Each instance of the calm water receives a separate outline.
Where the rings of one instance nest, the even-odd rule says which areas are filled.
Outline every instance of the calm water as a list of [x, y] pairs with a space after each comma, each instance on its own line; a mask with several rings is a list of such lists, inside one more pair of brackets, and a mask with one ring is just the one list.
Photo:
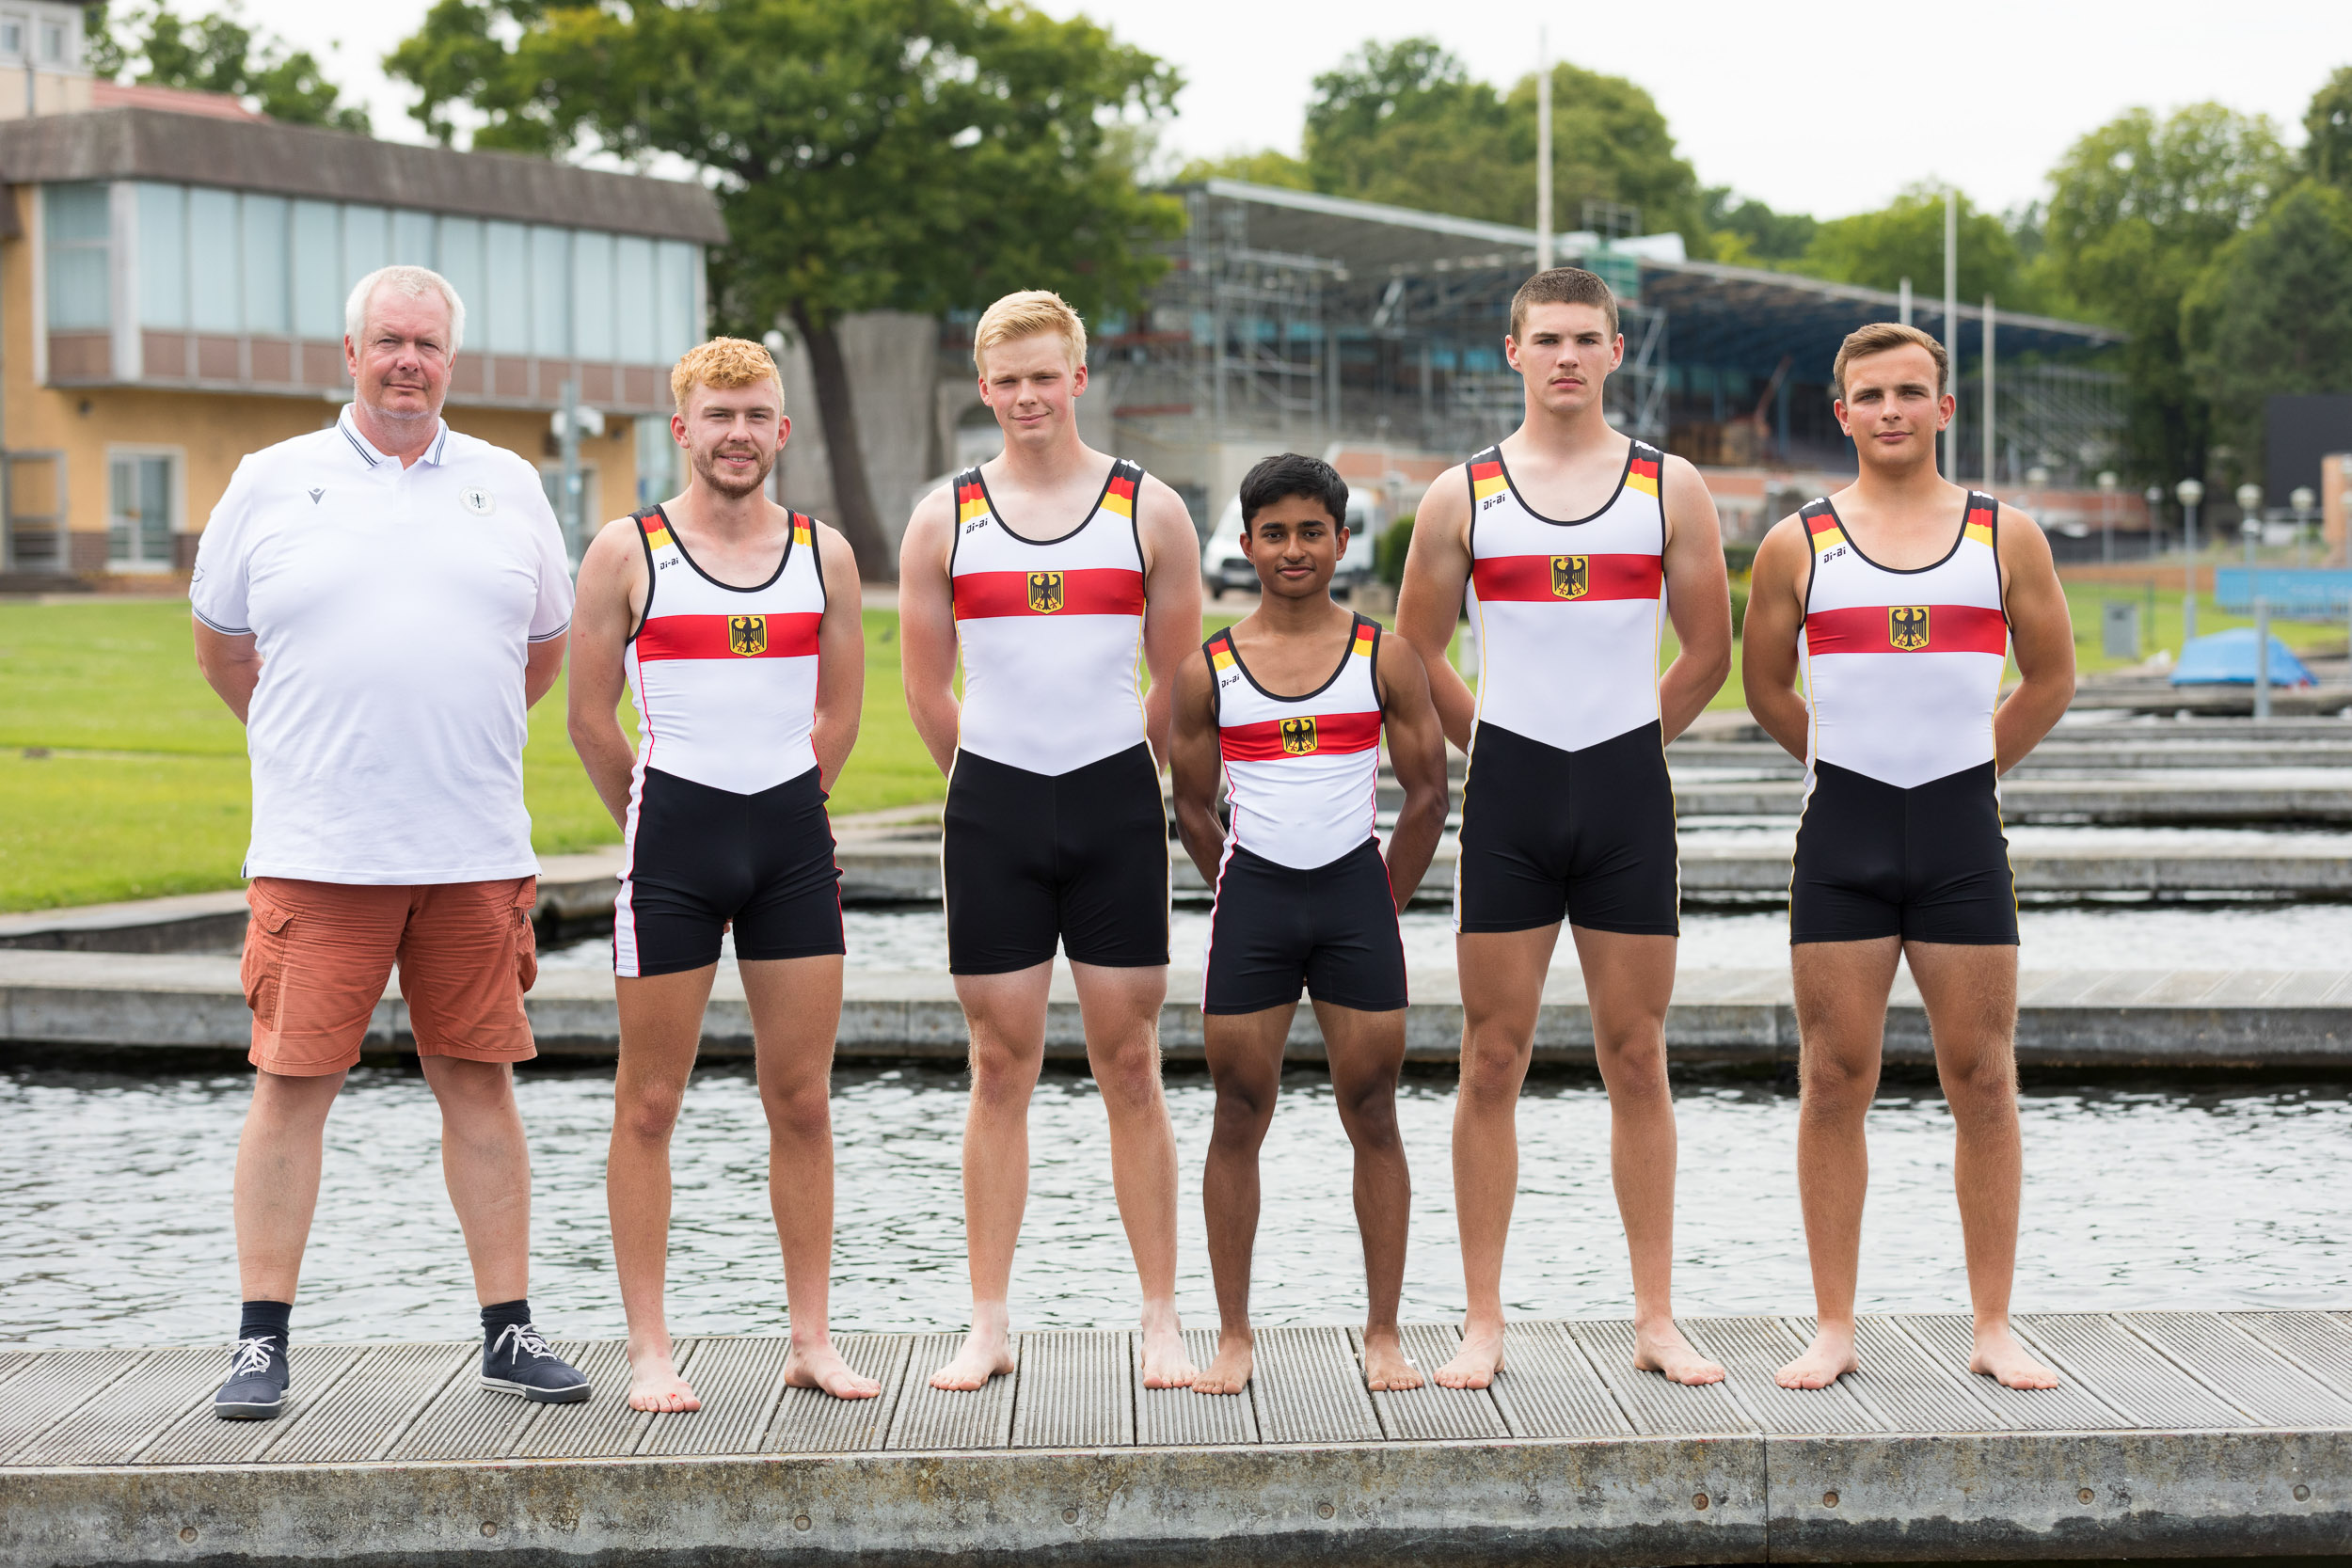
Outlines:
[[[2024, 1102], [2028, 1169], [2017, 1296], [2020, 1308], [2301, 1306], [2352, 1303], [2352, 1094], [2344, 1085], [2035, 1090]], [[229, 1206], [231, 1161], [248, 1086], [244, 1074], [133, 1077], [13, 1068], [0, 1075], [0, 1342], [133, 1344], [219, 1338], [237, 1301]], [[356, 1071], [329, 1126], [326, 1182], [296, 1322], [306, 1336], [379, 1338], [457, 1336], [472, 1326], [470, 1284], [439, 1176], [435, 1107], [413, 1072]], [[959, 1173], [961, 1079], [937, 1071], [859, 1069], [838, 1075], [835, 1112], [840, 1165], [834, 1322], [868, 1329], [957, 1326], [965, 1308]], [[1804, 1310], [1809, 1300], [1793, 1174], [1794, 1095], [1770, 1086], [1702, 1079], [1682, 1084], [1677, 1300], [1690, 1311]], [[677, 1139], [671, 1322], [679, 1332], [779, 1331], [786, 1318], [764, 1185], [765, 1137], [749, 1075], [722, 1068], [697, 1077]], [[1520, 1313], [1624, 1313], [1630, 1302], [1605, 1163], [1607, 1105], [1596, 1085], [1560, 1078], [1534, 1084], [1522, 1105], [1523, 1175], [1505, 1293]], [[1031, 1117], [1036, 1170], [1015, 1284], [1015, 1318], [1025, 1326], [1116, 1325], [1132, 1320], [1135, 1286], [1109, 1193], [1104, 1121], [1090, 1081], [1054, 1074], [1041, 1087]], [[1263, 1322], [1347, 1321], [1362, 1311], [1345, 1149], [1324, 1082], [1302, 1073], [1289, 1083], [1269, 1140], [1255, 1305]], [[536, 1161], [536, 1311], [565, 1334], [622, 1332], [601, 1195], [610, 1079], [592, 1071], [525, 1072], [520, 1089]], [[1863, 1302], [1874, 1309], [1956, 1308], [1966, 1300], [1950, 1185], [1950, 1125], [1940, 1099], [1899, 1085], [1875, 1111]], [[1447, 1161], [1452, 1085], [1433, 1077], [1407, 1082], [1401, 1109], [1417, 1190], [1406, 1312], [1446, 1319], [1462, 1307]], [[1168, 1084], [1184, 1173], [1181, 1305], [1191, 1322], [1214, 1322], [1198, 1191], [1213, 1096], [1192, 1072]]]

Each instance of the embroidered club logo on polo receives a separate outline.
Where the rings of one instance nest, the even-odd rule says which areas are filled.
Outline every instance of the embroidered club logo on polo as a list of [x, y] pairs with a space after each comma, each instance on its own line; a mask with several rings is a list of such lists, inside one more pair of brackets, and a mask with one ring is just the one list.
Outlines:
[[324, 494], [324, 489], [320, 487], [312, 487], [307, 491], [314, 505], [320, 501]]
[[496, 499], [488, 489], [480, 487], [469, 487], [461, 493], [461, 503], [468, 512], [477, 516], [488, 516], [496, 511]]
[[1115, 460], [1085, 516], [1001, 516], [978, 467], [962, 471], [953, 483], [958, 529], [949, 562], [953, 612], [965, 681], [957, 744], [978, 757], [1048, 776], [1060, 775], [1131, 748], [1145, 739], [1138, 666], [1145, 599], [1142, 552], [1133, 518], [1143, 470], [1132, 461]]
[[1995, 501], [1971, 492], [1954, 545], [1943, 560], [1924, 568], [1896, 572], [1870, 562], [1846, 531], [1827, 499], [1809, 501], [1799, 514], [1815, 549], [1800, 646], [1810, 721], [1807, 774], [1823, 762], [1905, 790], [1979, 766], [1994, 759], [1993, 717], [2009, 645], [1994, 539]]
[[731, 652], [740, 657], [754, 657], [765, 652], [769, 645], [767, 617], [763, 615], [734, 615], [728, 621], [728, 644]]
[[[1561, 750], [1579, 751], [1659, 720], [1656, 657], [1662, 621], [1664, 519], [1659, 495], [1660, 451], [1634, 441], [1614, 491], [1599, 509], [1581, 518], [1551, 518], [1534, 512], [1516, 487], [1499, 446], [1481, 451], [1467, 466], [1474, 506], [1470, 530], [1475, 614], [1481, 653], [1477, 720]], [[1574, 680], [1559, 678], [1565, 669], [1578, 673]]]
[[1227, 631], [1202, 644], [1216, 678], [1220, 756], [1227, 779], [1231, 826], [1227, 842], [1280, 864], [1307, 870], [1331, 863], [1375, 834], [1381, 716], [1375, 676], [1378, 625], [1359, 615], [1340, 667], [1321, 689], [1302, 698], [1285, 699], [1269, 695], [1250, 677]]

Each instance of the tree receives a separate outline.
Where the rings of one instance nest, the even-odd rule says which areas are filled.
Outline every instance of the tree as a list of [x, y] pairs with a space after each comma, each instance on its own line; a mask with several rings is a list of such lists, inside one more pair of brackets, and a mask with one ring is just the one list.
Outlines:
[[[1387, 44], [1370, 40], [1317, 79], [1305, 130], [1305, 162], [1315, 187], [1332, 194], [1520, 226], [1533, 225], [1536, 208], [1536, 80], [1529, 74], [1504, 94], [1470, 77], [1462, 62], [1431, 38], [1413, 38]], [[1708, 253], [1695, 175], [1677, 152], [1663, 118], [1647, 93], [1624, 78], [1604, 76], [1564, 62], [1553, 66], [1554, 225], [1565, 231], [1580, 225], [1586, 198], [1639, 206], [1645, 230], [1680, 230], [1695, 254]]]
[[[1944, 273], [1946, 192], [1939, 186], [1925, 183], [1907, 187], [1887, 208], [1820, 223], [1799, 261], [1800, 270], [1828, 279], [1891, 291], [1907, 276], [1920, 295], [1941, 296]], [[2020, 309], [2032, 309], [2033, 304], [2021, 296], [2019, 250], [2014, 237], [1999, 216], [1980, 211], [1963, 195], [1959, 201], [1958, 292], [1961, 301], [1973, 304], [1989, 294]]]
[[2307, 136], [2304, 153], [2309, 171], [2316, 178], [2352, 191], [2352, 66], [2340, 67], [2314, 95], [2303, 122]]
[[1803, 256], [1820, 226], [1810, 214], [1777, 213], [1767, 204], [1753, 198], [1740, 198], [1729, 186], [1715, 186], [1702, 192], [1701, 223], [1708, 231], [1715, 260], [1765, 266], [1793, 262]]
[[2190, 374], [2212, 403], [2214, 434], [2239, 454], [2241, 472], [2260, 472], [2265, 399], [2273, 394], [2341, 391], [2352, 388], [2352, 194], [2309, 179], [2287, 190], [2250, 230], [2229, 243], [2191, 288], [2185, 301], [2184, 325], [2192, 349]]
[[1309, 191], [1315, 189], [1311, 170], [1303, 161], [1276, 150], [1266, 149], [1252, 152], [1232, 154], [1216, 159], [1196, 159], [1185, 164], [1176, 177], [1179, 183], [1191, 183], [1213, 178], [1225, 178], [1263, 185]]
[[2058, 280], [2085, 310], [2132, 334], [2121, 356], [2127, 384], [2127, 439], [2137, 477], [2161, 483], [2204, 474], [2211, 437], [2208, 404], [2192, 378], [2184, 375], [2183, 307], [2186, 294], [2217, 254], [2262, 214], [2285, 176], [2285, 157], [2272, 122], [2208, 103], [2185, 108], [2161, 120], [2147, 109], [2134, 109], [2079, 139], [2054, 170], [2045, 235]]
[[372, 128], [364, 106], [341, 103], [341, 92], [310, 52], [292, 49], [276, 36], [257, 31], [243, 20], [236, 4], [194, 19], [180, 17], [166, 0], [155, 0], [111, 14], [111, 6], [93, 6], [84, 13], [92, 73], [102, 78], [229, 94], [268, 117], [290, 123], [318, 125], [366, 135]]
[[1129, 124], [1168, 111], [1180, 80], [1168, 67], [1082, 18], [1062, 23], [1022, 5], [972, 0], [706, 0], [693, 6], [604, 6], [589, 0], [437, 0], [422, 27], [388, 58], [387, 69], [421, 89], [413, 114], [442, 140], [454, 139], [459, 104], [482, 119], [472, 143], [558, 155], [582, 150], [675, 157], [696, 167], [719, 193], [732, 239], [710, 258], [711, 293], [723, 325], [751, 335], [787, 320], [808, 350], [835, 489], [837, 521], [867, 577], [896, 575], [867, 481], [836, 323], [850, 312], [887, 308], [931, 312], [977, 306], [1015, 288], [1057, 288], [1083, 312], [1137, 305], [1165, 264], [1155, 244], [1181, 230], [1182, 205], [1138, 187]]

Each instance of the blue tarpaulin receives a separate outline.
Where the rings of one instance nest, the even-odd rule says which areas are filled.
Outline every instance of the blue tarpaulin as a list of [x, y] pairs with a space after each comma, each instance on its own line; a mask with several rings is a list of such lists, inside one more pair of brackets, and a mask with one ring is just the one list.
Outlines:
[[[2254, 630], [2242, 627], [2197, 638], [2187, 643], [2170, 676], [2171, 685], [2214, 684], [2252, 685], [2256, 678], [2257, 647]], [[2318, 684], [2308, 670], [2275, 634], [2269, 638], [2268, 681], [2275, 687], [2312, 686]]]

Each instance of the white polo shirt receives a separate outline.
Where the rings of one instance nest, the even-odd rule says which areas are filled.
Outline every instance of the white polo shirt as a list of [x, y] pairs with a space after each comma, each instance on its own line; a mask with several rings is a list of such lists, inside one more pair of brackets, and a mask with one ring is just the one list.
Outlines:
[[378, 451], [355, 430], [348, 408], [337, 424], [245, 457], [201, 534], [191, 591], [193, 611], [217, 632], [255, 636], [263, 663], [248, 716], [254, 820], [245, 874], [358, 884], [425, 884], [505, 879], [535, 873], [522, 780], [526, 646], [564, 633], [574, 596], [559, 528], [532, 467], [515, 453], [441, 426], [435, 442], [412, 467]]

